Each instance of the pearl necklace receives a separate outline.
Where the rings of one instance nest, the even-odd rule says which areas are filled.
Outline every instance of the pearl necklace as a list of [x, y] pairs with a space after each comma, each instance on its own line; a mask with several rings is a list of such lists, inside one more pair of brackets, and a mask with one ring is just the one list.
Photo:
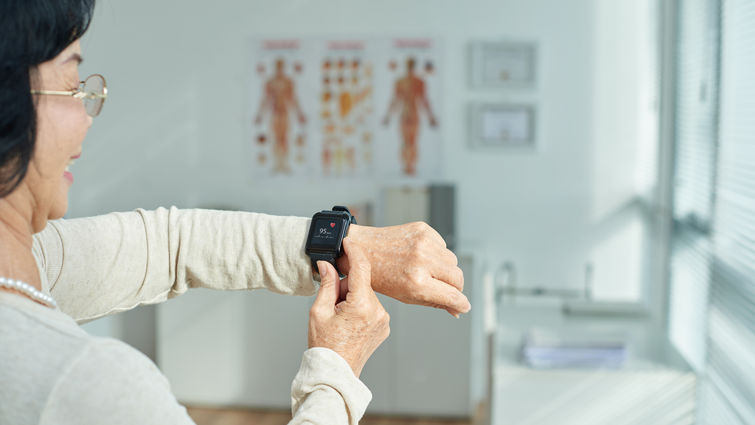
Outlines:
[[4, 287], [14, 289], [27, 295], [34, 300], [39, 302], [50, 308], [57, 308], [57, 303], [51, 296], [40, 291], [28, 283], [16, 280], [10, 279], [0, 276], [0, 287]]

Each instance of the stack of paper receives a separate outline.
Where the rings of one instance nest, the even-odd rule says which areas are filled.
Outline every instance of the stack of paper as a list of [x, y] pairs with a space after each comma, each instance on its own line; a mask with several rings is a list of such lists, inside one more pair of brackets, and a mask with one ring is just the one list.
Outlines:
[[614, 335], [597, 334], [588, 332], [580, 333], [549, 332], [541, 329], [533, 329], [524, 336], [521, 350], [522, 362], [534, 368], [567, 368], [571, 367], [594, 368], [620, 368], [627, 359], [627, 346], [625, 338]]

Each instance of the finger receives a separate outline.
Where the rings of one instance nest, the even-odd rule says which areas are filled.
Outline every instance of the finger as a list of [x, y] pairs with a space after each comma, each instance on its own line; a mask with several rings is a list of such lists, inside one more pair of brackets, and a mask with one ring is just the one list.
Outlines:
[[341, 280], [340, 279], [339, 287], [339, 291], [338, 302], [339, 302], [346, 299], [346, 296], [348, 292], [348, 290], [349, 284], [348, 286], [349, 278], [347, 277]]
[[333, 308], [338, 300], [338, 295], [339, 291], [336, 272], [333, 266], [329, 263], [325, 261], [318, 261], [317, 264], [320, 275], [321, 283], [319, 291], [313, 305], [313, 309], [317, 309], [320, 313], [331, 312], [335, 311]]
[[458, 266], [458, 258], [453, 252], [446, 248], [441, 248], [437, 254], [437, 258], [442, 262], [449, 265]]
[[461, 313], [449, 308], [448, 308], [446, 309], [445, 309], [448, 313], [458, 319], [459, 318]]
[[436, 230], [431, 226], [426, 226], [429, 228], [428, 235], [433, 239], [438, 242], [441, 246], [444, 250], [447, 246], [446, 242], [437, 230]]
[[429, 281], [420, 298], [421, 303], [424, 305], [451, 310], [458, 313], [466, 313], [471, 309], [471, 305], [465, 295], [458, 290], [442, 281], [429, 277]]
[[432, 277], [447, 284], [459, 291], [462, 291], [464, 287], [464, 278], [463, 271], [457, 266], [450, 266], [447, 264], [437, 263], [431, 272]]
[[349, 293], [359, 293], [367, 290], [371, 290], [371, 266], [363, 250], [348, 237], [343, 240], [344, 251], [349, 263], [348, 287]]

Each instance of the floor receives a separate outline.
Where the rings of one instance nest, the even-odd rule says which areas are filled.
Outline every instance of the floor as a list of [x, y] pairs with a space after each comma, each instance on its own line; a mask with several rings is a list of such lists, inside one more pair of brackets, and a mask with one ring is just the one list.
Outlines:
[[[218, 409], [210, 408], [187, 407], [190, 415], [198, 425], [286, 425], [291, 417], [290, 412], [273, 410]], [[408, 418], [375, 416], [365, 416], [359, 425], [470, 425], [469, 420]]]

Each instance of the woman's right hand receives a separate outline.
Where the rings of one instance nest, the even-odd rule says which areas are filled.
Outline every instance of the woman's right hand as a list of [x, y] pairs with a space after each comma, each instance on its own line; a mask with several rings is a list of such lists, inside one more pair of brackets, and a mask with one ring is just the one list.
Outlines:
[[[354, 373], [358, 378], [367, 360], [390, 333], [389, 316], [379, 301], [371, 287], [371, 266], [362, 249], [348, 238], [344, 238], [343, 244], [346, 255], [350, 263], [349, 276], [340, 282], [335, 268], [327, 262], [321, 260], [317, 263], [321, 279], [321, 287], [310, 311], [309, 326], [309, 348], [324, 347], [333, 350], [345, 359], [351, 367]], [[341, 294], [345, 292], [345, 298]]]

